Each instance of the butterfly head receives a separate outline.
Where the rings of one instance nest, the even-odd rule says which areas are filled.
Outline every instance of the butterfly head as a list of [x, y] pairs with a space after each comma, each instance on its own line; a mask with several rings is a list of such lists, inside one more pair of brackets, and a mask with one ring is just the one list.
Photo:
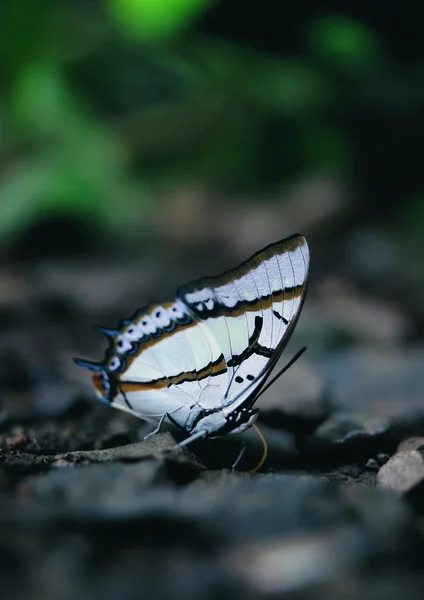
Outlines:
[[245, 407], [238, 409], [234, 410], [226, 417], [227, 421], [227, 425], [228, 433], [235, 434], [240, 434], [249, 429], [258, 418], [259, 409], [254, 409]]

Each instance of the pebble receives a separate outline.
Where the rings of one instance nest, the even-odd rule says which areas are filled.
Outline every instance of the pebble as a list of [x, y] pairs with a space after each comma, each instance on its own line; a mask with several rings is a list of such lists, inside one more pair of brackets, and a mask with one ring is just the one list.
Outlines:
[[381, 468], [377, 475], [377, 485], [382, 488], [390, 489], [398, 493], [403, 494], [410, 491], [424, 480], [424, 461], [422, 455], [416, 450], [404, 450], [397, 453], [388, 460]]

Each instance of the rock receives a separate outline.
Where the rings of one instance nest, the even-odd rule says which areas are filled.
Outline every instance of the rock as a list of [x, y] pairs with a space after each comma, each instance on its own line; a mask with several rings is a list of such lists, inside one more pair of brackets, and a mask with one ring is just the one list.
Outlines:
[[379, 470], [380, 466], [375, 458], [371, 458], [367, 461], [366, 466], [366, 468], [370, 470], [378, 472], [377, 471]]
[[329, 415], [331, 409], [325, 389], [325, 382], [319, 374], [302, 356], [289, 370], [269, 388], [259, 400], [257, 405], [260, 409], [260, 421], [274, 428], [281, 428], [291, 431], [310, 433]]
[[303, 458], [316, 463], [321, 461], [330, 462], [346, 462], [350, 460], [365, 460], [383, 451], [390, 451], [394, 445], [389, 435], [389, 421], [371, 416], [373, 415], [336, 412], [315, 431], [312, 436], [297, 436], [297, 447]]
[[8, 452], [0, 451], [0, 459], [1, 469], [10, 482], [14, 484], [18, 481], [30, 475], [44, 473], [50, 470], [53, 461], [53, 457], [43, 456], [35, 456], [31, 454], [16, 451]]
[[305, 533], [300, 533], [284, 539], [266, 543], [255, 543], [248, 547], [239, 548], [226, 559], [242, 580], [247, 582], [252, 592], [270, 597], [281, 595], [289, 595], [304, 592], [335, 577], [349, 567], [352, 563], [361, 558], [361, 548], [363, 541], [361, 533], [353, 528], [346, 528], [324, 533], [309, 534]]
[[309, 437], [298, 437], [298, 447], [306, 457], [319, 460], [319, 456], [331, 461], [332, 456], [341, 460], [364, 460], [382, 453], [392, 454], [402, 440], [411, 436], [420, 436], [424, 431], [424, 406], [422, 400], [424, 393], [424, 382], [422, 376], [422, 364], [424, 364], [424, 350], [417, 349], [402, 353], [393, 351], [379, 352], [363, 349], [359, 351], [341, 351], [335, 355], [326, 357], [321, 363], [323, 373], [334, 410], [327, 420]]
[[376, 461], [379, 466], [381, 466], [387, 462], [390, 458], [390, 455], [385, 453], [379, 452], [376, 457]]
[[377, 475], [377, 485], [382, 488], [390, 489], [402, 494], [407, 493], [424, 482], [424, 461], [422, 455], [416, 450], [404, 450], [393, 455], [386, 464], [382, 466]]
[[21, 446], [26, 446], [29, 441], [28, 435], [22, 432], [20, 432], [10, 437], [6, 437], [2, 443], [3, 449], [8, 450], [12, 450], [17, 448]]
[[337, 481], [345, 487], [362, 485], [373, 486], [375, 485], [375, 477], [376, 469], [370, 469], [369, 466], [362, 463], [363, 464], [354, 464], [352, 465], [348, 464], [341, 466], [336, 466], [325, 474], [327, 478], [332, 481]]
[[[170, 434], [160, 433], [143, 442], [122, 447], [100, 450], [71, 452], [56, 456], [50, 465], [53, 470], [43, 478], [28, 478], [22, 486], [23, 493], [35, 497], [43, 498], [43, 502], [50, 498], [54, 505], [57, 497], [61, 497], [61, 507], [81, 505], [91, 512], [95, 506], [100, 507], [109, 503], [118, 505], [132, 501], [137, 497], [141, 488], [165, 482], [186, 483], [197, 477], [203, 467], [197, 458], [184, 449], [176, 449], [175, 441]], [[137, 463], [132, 467], [115, 463]], [[101, 468], [102, 463], [110, 463]]]
[[58, 467], [67, 466], [74, 464], [83, 464], [107, 462], [118, 461], [136, 461], [147, 457], [164, 458], [171, 451], [175, 460], [179, 460], [186, 454], [181, 450], [176, 448], [176, 443], [173, 437], [168, 433], [158, 433], [144, 441], [124, 446], [99, 450], [67, 452], [69, 453], [56, 456], [53, 465]]
[[424, 406], [422, 399], [424, 392], [424, 381], [422, 377], [422, 366], [424, 362], [424, 348], [418, 348], [407, 350], [376, 350], [364, 347], [356, 350], [339, 351], [335, 354], [330, 354], [319, 361], [317, 366], [326, 382], [328, 390], [336, 412], [359, 414], [365, 414], [378, 419], [383, 419], [390, 424], [399, 424], [405, 427], [410, 426], [414, 431], [424, 430]]
[[420, 450], [424, 449], [424, 438], [422, 437], [412, 437], [402, 441], [398, 446], [398, 450], [399, 452], [415, 450], [419, 451]]

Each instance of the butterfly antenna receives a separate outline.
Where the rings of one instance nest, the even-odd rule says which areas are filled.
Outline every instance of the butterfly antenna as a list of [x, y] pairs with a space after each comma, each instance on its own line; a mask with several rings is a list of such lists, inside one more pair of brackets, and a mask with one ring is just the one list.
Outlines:
[[266, 390], [274, 384], [276, 380], [288, 370], [300, 357], [306, 350], [308, 348], [304, 347], [297, 352], [294, 356], [267, 384], [260, 392], [255, 398], [255, 402]]
[[264, 436], [256, 424], [251, 425], [255, 429], [263, 444], [263, 453], [261, 458], [259, 462], [254, 469], [253, 469], [248, 472], [253, 473], [258, 472], [261, 467], [262, 467], [266, 460], [268, 456], [269, 451], [269, 447], [267, 442]]

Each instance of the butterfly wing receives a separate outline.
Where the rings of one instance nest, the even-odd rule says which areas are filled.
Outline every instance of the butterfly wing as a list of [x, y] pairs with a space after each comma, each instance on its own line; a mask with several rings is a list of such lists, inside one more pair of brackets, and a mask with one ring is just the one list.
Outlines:
[[78, 362], [95, 371], [93, 379], [99, 396], [114, 406], [150, 421], [158, 421], [166, 413], [170, 414], [176, 423], [185, 429], [189, 429], [191, 420], [205, 407], [215, 403], [217, 398], [222, 396], [228, 384], [227, 366], [220, 348], [208, 328], [182, 303], [177, 300], [166, 304], [151, 304], [137, 312], [131, 319], [122, 322], [117, 330], [99, 329], [109, 336], [110, 344], [103, 364], [91, 365], [82, 360]]
[[118, 330], [101, 329], [111, 339], [104, 362], [98, 364], [76, 361], [94, 371], [93, 380], [99, 396], [116, 407], [133, 413], [147, 420], [157, 421], [165, 414], [169, 414], [175, 423], [191, 433], [205, 415], [222, 413], [221, 420], [251, 401], [268, 376], [289, 339], [299, 315], [306, 289], [309, 261], [307, 242], [302, 236], [296, 235], [269, 246], [235, 269], [216, 277], [207, 277], [179, 288], [174, 303], [152, 304], [138, 311], [131, 319], [121, 322]]
[[187, 305], [190, 311], [205, 323], [221, 348], [228, 367], [228, 386], [215, 408], [219, 407], [228, 414], [244, 404], [255, 395], [268, 377], [289, 340], [299, 316], [306, 292], [309, 267], [309, 252], [305, 237], [296, 235], [265, 248], [235, 269], [216, 277], [208, 277], [182, 287], [177, 291], [177, 299]]

